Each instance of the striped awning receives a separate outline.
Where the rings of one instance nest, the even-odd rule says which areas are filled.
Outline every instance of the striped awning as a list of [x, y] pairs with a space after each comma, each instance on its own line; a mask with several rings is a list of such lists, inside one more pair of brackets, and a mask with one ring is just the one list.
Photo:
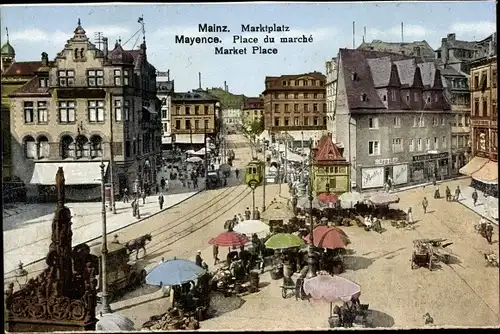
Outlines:
[[479, 170], [485, 165], [488, 163], [489, 159], [480, 157], [474, 157], [471, 161], [461, 168], [460, 168], [459, 172], [462, 174], [470, 176]]

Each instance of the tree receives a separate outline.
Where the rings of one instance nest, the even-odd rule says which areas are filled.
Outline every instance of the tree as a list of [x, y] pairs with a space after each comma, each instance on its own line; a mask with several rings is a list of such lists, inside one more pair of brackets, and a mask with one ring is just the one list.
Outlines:
[[260, 135], [262, 132], [263, 131], [263, 127], [260, 120], [255, 120], [250, 124], [251, 132], [251, 133], [255, 135]]

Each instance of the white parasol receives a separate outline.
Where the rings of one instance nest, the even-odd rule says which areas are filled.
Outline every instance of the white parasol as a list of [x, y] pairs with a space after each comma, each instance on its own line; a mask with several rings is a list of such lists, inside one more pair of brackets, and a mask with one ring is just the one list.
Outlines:
[[255, 233], [259, 237], [265, 237], [270, 232], [269, 230], [269, 226], [261, 221], [259, 220], [244, 220], [236, 225], [233, 230], [238, 233], [243, 234], [250, 236], [254, 234]]

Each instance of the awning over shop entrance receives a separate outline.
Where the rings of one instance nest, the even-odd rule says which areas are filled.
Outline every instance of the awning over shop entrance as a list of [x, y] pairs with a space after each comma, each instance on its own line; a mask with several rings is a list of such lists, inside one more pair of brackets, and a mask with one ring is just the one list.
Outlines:
[[[74, 162], [69, 162], [35, 163], [35, 168], [30, 182], [31, 184], [50, 185], [55, 185], [55, 177], [59, 167], [63, 167], [66, 185], [89, 185], [94, 184], [96, 185], [101, 184], [101, 175], [100, 166], [101, 162], [94, 161], [88, 162], [76, 161]], [[105, 171], [106, 171], [109, 163], [104, 161]]]
[[490, 159], [479, 157], [474, 157], [473, 159], [459, 170], [460, 173], [466, 175], [470, 176], [476, 172], [484, 166], [489, 160]]
[[203, 144], [204, 142], [204, 134], [176, 134], [175, 137], [175, 143], [180, 144]]
[[472, 178], [478, 181], [488, 184], [498, 184], [498, 167], [496, 162], [490, 161], [483, 166], [483, 167], [473, 174], [472, 173]]

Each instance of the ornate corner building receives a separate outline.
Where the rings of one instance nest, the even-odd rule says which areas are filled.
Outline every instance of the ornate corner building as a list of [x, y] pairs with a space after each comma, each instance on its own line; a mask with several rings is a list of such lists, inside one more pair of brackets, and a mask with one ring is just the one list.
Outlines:
[[[28, 196], [49, 199], [54, 197], [54, 181], [52, 177], [60, 166], [64, 167], [67, 183], [67, 197], [71, 200], [92, 200], [100, 197], [100, 161], [104, 161], [107, 167], [108, 183], [113, 178], [115, 193], [121, 192], [126, 187], [131, 189], [135, 179], [150, 184], [156, 181], [156, 165], [161, 156], [161, 135], [160, 102], [156, 96], [156, 70], [147, 60], [145, 38], [138, 50], [124, 50], [119, 40], [109, 52], [107, 38], [103, 38], [104, 46], [101, 50], [91, 43], [79, 21], [73, 35], [53, 61], [49, 61], [48, 54], [42, 53], [41, 62], [34, 62], [30, 67], [32, 78], [10, 94], [10, 122], [12, 162], [12, 173], [28, 185]], [[17, 70], [15, 61], [6, 71], [7, 76], [14, 75]], [[21, 71], [29, 66], [21, 64]]]

